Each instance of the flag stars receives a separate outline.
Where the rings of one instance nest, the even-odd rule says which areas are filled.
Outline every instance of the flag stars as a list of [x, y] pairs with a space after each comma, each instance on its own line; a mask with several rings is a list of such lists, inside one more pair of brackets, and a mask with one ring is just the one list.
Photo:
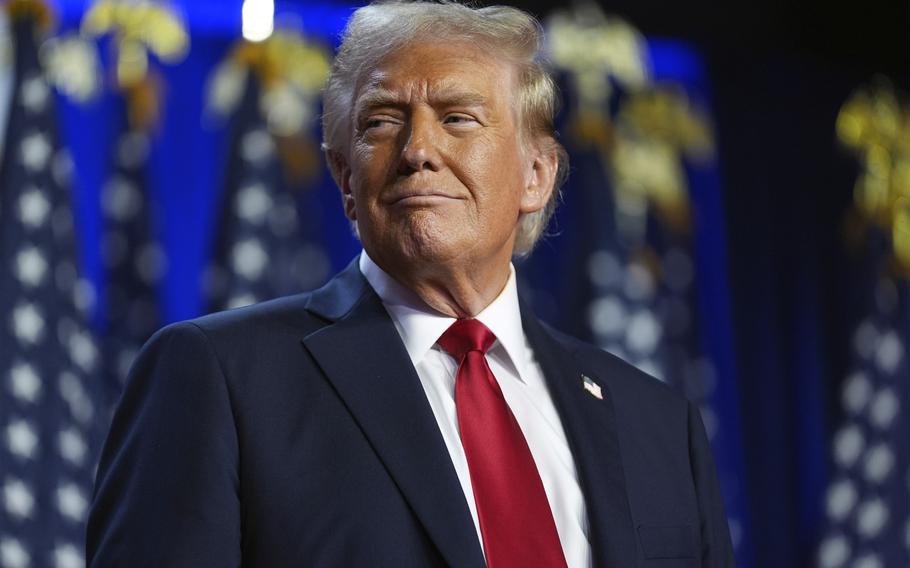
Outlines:
[[8, 568], [50, 567], [85, 568], [85, 557], [79, 540], [89, 508], [89, 479], [59, 479], [64, 471], [80, 475], [92, 469], [94, 457], [89, 433], [94, 431], [92, 416], [96, 402], [95, 393], [73, 388], [71, 382], [79, 383], [79, 373], [99, 356], [90, 332], [80, 321], [66, 341], [57, 341], [62, 320], [73, 311], [72, 295], [77, 291], [73, 249], [74, 226], [67, 182], [75, 167], [70, 154], [60, 147], [53, 124], [55, 90], [36, 66], [24, 70], [15, 90], [16, 114], [26, 121], [9, 143], [13, 180], [8, 210], [17, 242], [8, 243], [3, 269], [7, 271], [6, 304], [0, 325], [12, 344], [0, 344], [0, 348], [0, 445], [0, 566]]
[[864, 448], [865, 444], [865, 440], [863, 434], [855, 424], [852, 424], [839, 431], [834, 440], [835, 459], [842, 467], [851, 467], [857, 460]]
[[13, 366], [10, 372], [11, 391], [14, 396], [20, 400], [30, 403], [36, 402], [42, 390], [42, 383], [34, 369], [30, 364], [20, 362]]
[[859, 534], [863, 537], [868, 539], [876, 537], [882, 530], [888, 522], [889, 511], [885, 503], [879, 498], [874, 498], [861, 504], [857, 513], [856, 527]]
[[47, 137], [42, 133], [36, 131], [25, 136], [21, 142], [20, 151], [21, 160], [26, 169], [33, 173], [38, 172], [46, 168], [53, 153], [53, 149]]
[[72, 544], [67, 543], [62, 545], [58, 545], [54, 551], [54, 558], [55, 568], [84, 568], [85, 563], [82, 555], [78, 549]]
[[81, 522], [85, 519], [85, 515], [88, 505], [87, 499], [83, 494], [79, 487], [72, 483], [67, 483], [58, 487], [56, 495], [57, 507], [61, 514], [65, 517], [74, 522]]
[[5, 537], [0, 540], [0, 564], [6, 568], [27, 568], [30, 564], [30, 556], [18, 539]]
[[872, 322], [867, 320], [861, 323], [854, 334], [853, 341], [854, 348], [861, 358], [868, 359], [873, 353], [873, 351], [879, 340], [879, 333], [875, 326]]
[[115, 176], [104, 185], [102, 201], [106, 215], [119, 222], [124, 222], [136, 216], [142, 205], [142, 198], [139, 189], [131, 182], [123, 177]]
[[16, 260], [16, 273], [18, 280], [27, 286], [34, 287], [42, 283], [48, 271], [48, 264], [40, 250], [35, 247], [30, 247], [20, 251], [17, 255]]
[[33, 229], [38, 228], [46, 222], [50, 209], [50, 204], [46, 198], [38, 188], [32, 188], [27, 190], [20, 196], [19, 203], [19, 220], [27, 227]]
[[858, 370], [847, 379], [842, 398], [844, 405], [850, 413], [856, 414], [862, 411], [872, 397], [873, 387], [866, 373]]
[[91, 336], [85, 331], [76, 331], [70, 335], [67, 345], [71, 359], [84, 371], [89, 372], [94, 369], [98, 356], [97, 348]]
[[881, 336], [877, 347], [875, 351], [875, 362], [879, 369], [883, 372], [890, 375], [895, 373], [903, 358], [904, 354], [904, 347], [897, 333], [893, 330], [890, 330]]
[[650, 310], [643, 309], [633, 315], [628, 324], [626, 335], [626, 342], [630, 349], [636, 352], [644, 354], [652, 354], [656, 349], [662, 333], [662, 329], [660, 324], [654, 315]]
[[235, 205], [235, 213], [242, 219], [252, 224], [259, 225], [263, 223], [268, 213], [272, 207], [272, 199], [268, 194], [265, 187], [262, 183], [253, 183], [247, 185], [240, 190], [237, 195]]
[[34, 458], [38, 450], [39, 440], [32, 426], [26, 420], [13, 420], [8, 425], [6, 431], [7, 445], [11, 453], [22, 458], [29, 459]]
[[253, 165], [260, 165], [274, 155], [275, 149], [274, 141], [269, 133], [263, 129], [259, 129], [248, 132], [244, 135], [241, 141], [241, 147], [240, 152], [243, 159]]
[[827, 500], [827, 513], [829, 517], [837, 521], [843, 521], [853, 510], [858, 500], [858, 493], [853, 482], [848, 479], [842, 479], [831, 486], [828, 491]]
[[856, 559], [853, 564], [852, 568], [883, 568], [882, 562], [879, 556], [870, 552]]
[[892, 471], [895, 461], [895, 457], [890, 447], [884, 444], [878, 444], [867, 451], [864, 461], [864, 477], [871, 483], [881, 484]]
[[843, 566], [845, 562], [849, 559], [851, 552], [850, 546], [846, 538], [842, 535], [837, 535], [826, 538], [819, 550], [819, 555], [818, 559], [820, 568], [835, 568]]
[[31, 518], [35, 507], [35, 499], [29, 487], [23, 482], [17, 479], [7, 479], [4, 484], [3, 491], [4, 505], [6, 510], [11, 516], [21, 520]]
[[884, 430], [889, 428], [898, 414], [900, 403], [898, 398], [891, 387], [885, 387], [876, 394], [868, 410], [869, 416], [871, 423], [880, 429]]
[[58, 441], [59, 450], [62, 457], [75, 466], [79, 467], [83, 465], [88, 451], [86, 443], [78, 431], [72, 428], [63, 429], [59, 434]]
[[627, 318], [626, 311], [622, 303], [614, 296], [607, 296], [596, 300], [589, 306], [589, 322], [592, 329], [596, 334], [609, 337], [615, 337], [625, 329]]
[[80, 424], [88, 424], [94, 416], [94, 407], [91, 400], [88, 397], [79, 379], [72, 372], [63, 372], [60, 377], [59, 388], [60, 395], [67, 404], [72, 415]]
[[37, 114], [43, 111], [47, 106], [50, 94], [50, 90], [46, 82], [41, 75], [36, 74], [28, 78], [23, 81], [20, 90], [21, 101], [24, 108], [32, 114]]
[[254, 280], [260, 277], [268, 261], [268, 257], [261, 243], [258, 239], [247, 239], [236, 244], [232, 251], [232, 256], [231, 260], [234, 271], [241, 275], [249, 280]]
[[13, 328], [14, 333], [21, 342], [31, 344], [37, 343], [43, 336], [45, 325], [45, 321], [41, 312], [35, 305], [30, 304], [21, 304], [14, 309], [12, 314]]

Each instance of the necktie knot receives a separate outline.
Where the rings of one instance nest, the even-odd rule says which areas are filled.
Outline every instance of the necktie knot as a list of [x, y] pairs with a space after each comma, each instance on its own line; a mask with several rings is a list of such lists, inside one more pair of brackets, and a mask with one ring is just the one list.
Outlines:
[[497, 337], [482, 323], [475, 319], [458, 319], [444, 332], [437, 342], [443, 349], [460, 362], [468, 352], [477, 351], [484, 353], [491, 347]]

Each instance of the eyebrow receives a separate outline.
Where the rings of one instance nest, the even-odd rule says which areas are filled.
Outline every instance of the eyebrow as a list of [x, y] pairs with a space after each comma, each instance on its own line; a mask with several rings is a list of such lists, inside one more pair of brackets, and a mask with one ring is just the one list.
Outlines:
[[356, 116], [360, 117], [367, 112], [373, 109], [383, 107], [392, 107], [401, 106], [403, 103], [400, 97], [393, 91], [380, 87], [373, 87], [359, 97], [355, 103]]
[[[474, 91], [462, 89], [456, 85], [443, 85], [437, 88], [431, 89], [430, 96], [430, 104], [436, 106], [456, 106], [475, 107], [486, 106], [489, 99], [482, 94]], [[357, 99], [355, 104], [356, 116], [360, 118], [372, 109], [386, 107], [401, 107], [406, 105], [404, 99], [396, 92], [386, 88], [377, 86], [371, 88]]]

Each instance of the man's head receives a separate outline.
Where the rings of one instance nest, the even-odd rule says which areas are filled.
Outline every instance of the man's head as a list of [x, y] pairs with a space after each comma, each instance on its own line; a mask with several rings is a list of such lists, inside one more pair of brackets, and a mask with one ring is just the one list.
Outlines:
[[556, 88], [537, 60], [541, 40], [540, 25], [526, 13], [509, 7], [470, 8], [456, 4], [416, 3], [385, 3], [359, 9], [350, 20], [325, 91], [324, 144], [334, 176], [342, 192], [346, 215], [356, 224], [365, 248], [375, 258], [391, 247], [411, 261], [445, 262], [460, 254], [465, 258], [528, 253], [543, 231], [556, 205], [556, 195], [567, 166], [566, 154], [556, 140], [552, 120], [556, 109]]

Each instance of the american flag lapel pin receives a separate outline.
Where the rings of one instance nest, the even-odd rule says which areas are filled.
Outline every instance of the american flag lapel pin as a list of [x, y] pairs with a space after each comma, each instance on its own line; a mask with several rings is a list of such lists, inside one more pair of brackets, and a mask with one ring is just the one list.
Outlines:
[[603, 395], [601, 387], [596, 383], [589, 377], [583, 374], [581, 376], [583, 383], [583, 388], [592, 396], [600, 400], [603, 400]]

